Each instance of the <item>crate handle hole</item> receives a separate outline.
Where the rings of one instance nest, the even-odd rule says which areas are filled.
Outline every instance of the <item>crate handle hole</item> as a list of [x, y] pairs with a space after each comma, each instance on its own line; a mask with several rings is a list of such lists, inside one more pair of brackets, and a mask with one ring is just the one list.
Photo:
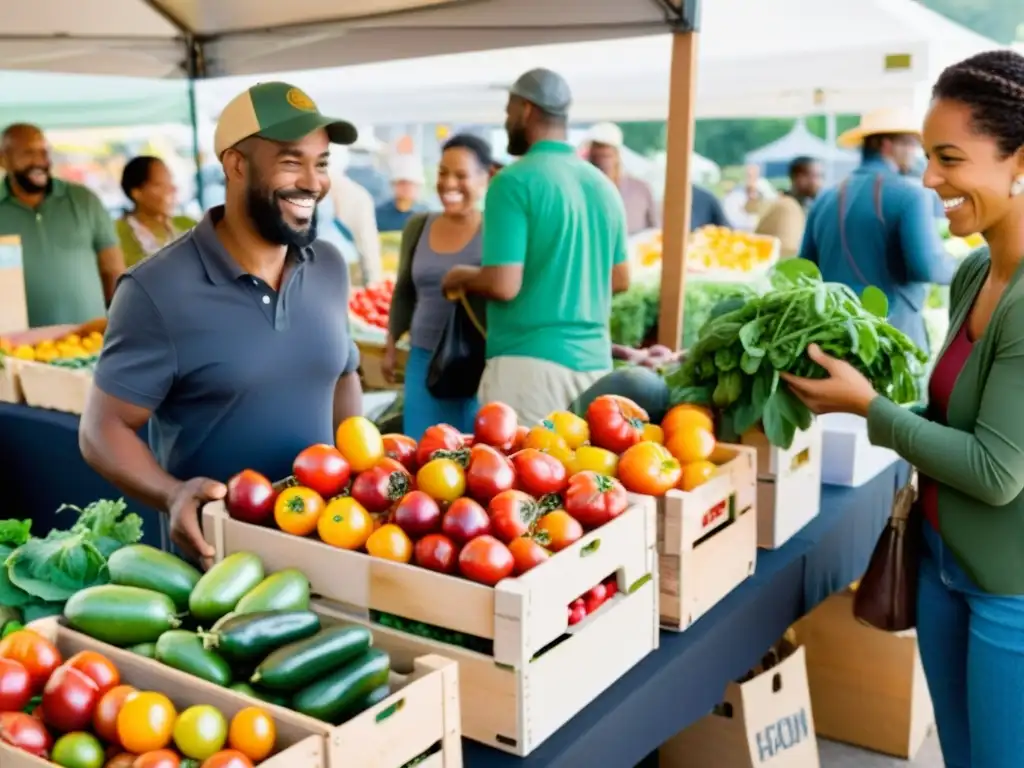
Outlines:
[[375, 723], [381, 723], [403, 709], [405, 705], [405, 700], [404, 697], [387, 707], [378, 713], [375, 717]]
[[773, 693], [779, 693], [782, 689], [782, 677], [780, 673], [774, 673], [772, 680], [772, 689]]
[[581, 558], [589, 556], [596, 553], [599, 549], [601, 544], [601, 539], [599, 538], [590, 542], [580, 550], [580, 556]]

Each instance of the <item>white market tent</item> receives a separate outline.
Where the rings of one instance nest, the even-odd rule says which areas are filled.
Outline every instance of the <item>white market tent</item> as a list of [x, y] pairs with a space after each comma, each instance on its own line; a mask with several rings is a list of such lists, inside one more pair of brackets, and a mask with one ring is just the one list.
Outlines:
[[790, 132], [776, 140], [746, 154], [744, 159], [746, 165], [756, 165], [762, 168], [762, 176], [775, 178], [787, 175], [789, 162], [799, 156], [807, 156], [815, 158], [827, 166], [833, 175], [843, 176], [860, 162], [860, 153], [842, 149], [823, 140], [809, 131], [805, 123], [801, 118]]

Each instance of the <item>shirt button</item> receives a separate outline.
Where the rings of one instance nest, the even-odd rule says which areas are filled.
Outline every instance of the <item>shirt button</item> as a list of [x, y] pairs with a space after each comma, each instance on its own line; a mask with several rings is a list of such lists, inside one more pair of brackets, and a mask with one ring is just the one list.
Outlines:
[[270, 297], [266, 295], [265, 294], [262, 298], [263, 303], [265, 304], [269, 304], [270, 302]]
[[252, 281], [253, 285], [258, 285], [258, 280], [255, 278], [253, 278]]

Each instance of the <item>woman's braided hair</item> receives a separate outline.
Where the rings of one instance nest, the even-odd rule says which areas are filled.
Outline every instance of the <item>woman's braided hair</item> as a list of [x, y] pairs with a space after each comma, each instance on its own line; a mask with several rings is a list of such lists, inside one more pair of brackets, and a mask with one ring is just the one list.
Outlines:
[[981, 132], [994, 138], [1002, 156], [1006, 157], [1024, 148], [1024, 56], [1009, 50], [996, 50], [978, 54], [945, 69], [933, 87], [933, 98], [959, 101], [970, 108], [975, 126]]

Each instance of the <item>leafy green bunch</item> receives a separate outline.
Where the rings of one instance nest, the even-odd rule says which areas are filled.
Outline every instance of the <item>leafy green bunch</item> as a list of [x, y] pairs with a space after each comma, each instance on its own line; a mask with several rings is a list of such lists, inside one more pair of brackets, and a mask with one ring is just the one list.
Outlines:
[[813, 417], [809, 410], [780, 380], [780, 371], [811, 378], [825, 378], [825, 371], [805, 354], [809, 344], [817, 344], [827, 353], [851, 364], [867, 377], [878, 392], [901, 404], [918, 400], [918, 378], [928, 357], [907, 336], [886, 322], [888, 303], [884, 292], [871, 285], [859, 297], [845, 285], [823, 282], [817, 266], [807, 260], [791, 259], [780, 263], [771, 274], [772, 290], [754, 299], [726, 302], [704, 326], [684, 365], [668, 377], [671, 403], [690, 402], [716, 406], [723, 415], [723, 437], [729, 439], [761, 424], [769, 443], [788, 449], [797, 430], [809, 428]]

